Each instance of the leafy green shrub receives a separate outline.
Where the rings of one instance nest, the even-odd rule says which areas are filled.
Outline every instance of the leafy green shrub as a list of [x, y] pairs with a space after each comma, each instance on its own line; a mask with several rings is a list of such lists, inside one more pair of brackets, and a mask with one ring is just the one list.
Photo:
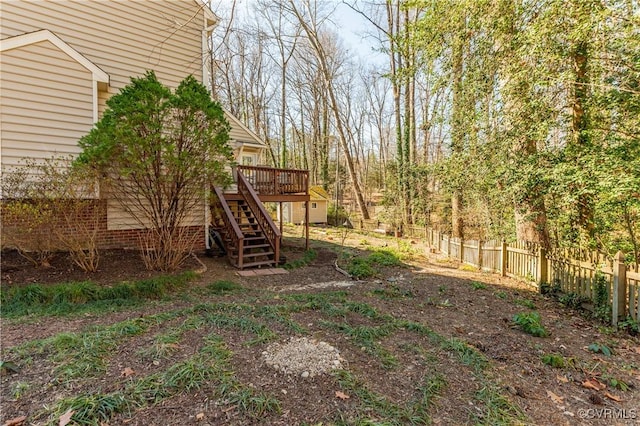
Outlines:
[[569, 293], [563, 294], [558, 297], [558, 302], [567, 307], [578, 310], [582, 308], [582, 304], [590, 302], [589, 298], [578, 294], [573, 292]]
[[600, 353], [606, 356], [611, 356], [612, 354], [612, 350], [607, 346], [602, 344], [594, 343], [588, 346], [588, 350], [594, 353]]
[[365, 278], [370, 277], [375, 275], [377, 271], [373, 268], [368, 260], [364, 258], [353, 258], [347, 268], [348, 273], [353, 276], [357, 278]]
[[622, 391], [627, 391], [630, 389], [630, 385], [623, 381], [619, 379], [614, 378], [610, 378], [606, 381], [608, 381], [609, 386], [618, 389]]
[[567, 364], [566, 360], [565, 359], [562, 355], [556, 354], [544, 354], [541, 359], [543, 363], [552, 367], [557, 368], [564, 368]]
[[548, 331], [542, 326], [541, 321], [540, 315], [536, 312], [532, 312], [528, 313], [519, 313], [513, 316], [513, 321], [520, 329], [526, 333], [536, 337], [545, 337], [549, 335]]
[[356, 257], [351, 259], [346, 269], [353, 276], [357, 278], [365, 278], [373, 276], [379, 272], [377, 267], [384, 267], [401, 266], [402, 264], [398, 255], [388, 250], [379, 250], [370, 254], [366, 257]]
[[541, 284], [540, 290], [541, 294], [546, 295], [554, 296], [562, 292], [560, 280], [556, 279], [555, 279], [553, 283], [547, 283], [545, 282]]
[[472, 288], [475, 290], [477, 290], [486, 289], [486, 285], [483, 283], [477, 281], [473, 281], [471, 284]]
[[402, 263], [397, 255], [389, 251], [385, 250], [380, 250], [373, 253], [368, 256], [368, 261], [372, 264], [376, 264], [382, 266], [388, 267], [393, 266], [401, 266]]
[[632, 335], [637, 335], [640, 331], [640, 322], [628, 316], [625, 320], [618, 323], [618, 327], [621, 329], [626, 330]]
[[[225, 168], [232, 159], [232, 150], [228, 143], [230, 128], [221, 105], [212, 100], [209, 90], [192, 76], [186, 77], [173, 91], [159, 80], [153, 71], [149, 71], [141, 78], [132, 77], [131, 82], [106, 102], [107, 107], [102, 116], [89, 133], [80, 139], [79, 144], [82, 151], [73, 164], [77, 167], [86, 166], [99, 172], [108, 182], [113, 197], [140, 225], [148, 225], [140, 240], [140, 251], [144, 262], [149, 270], [174, 271], [187, 259], [196, 237], [185, 230], [182, 224], [192, 208], [203, 196], [202, 190], [213, 183], [226, 184], [231, 178]], [[158, 208], [129, 209], [130, 205], [141, 206], [151, 205]]]
[[534, 302], [528, 299], [518, 299], [514, 301], [514, 304], [518, 305], [534, 310], [536, 309]]
[[605, 276], [599, 270], [595, 276], [593, 287], [594, 316], [603, 321], [608, 321], [611, 317], [611, 307], [609, 303], [609, 284]]

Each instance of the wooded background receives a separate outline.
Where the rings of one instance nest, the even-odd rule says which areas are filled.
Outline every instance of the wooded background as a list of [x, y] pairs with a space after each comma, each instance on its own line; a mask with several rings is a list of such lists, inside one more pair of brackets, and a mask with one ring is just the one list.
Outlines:
[[[544, 247], [570, 246], [601, 250], [612, 255], [621, 249], [631, 261], [640, 262], [640, 4], [634, 0], [490, 0], [387, 0], [331, 2], [304, 0], [255, 0], [248, 3], [222, 2], [217, 13], [223, 19], [211, 41], [212, 90], [225, 106], [268, 143], [267, 165], [310, 170], [311, 184], [321, 184], [350, 216], [368, 219], [375, 203], [375, 216], [396, 226], [429, 225], [460, 238], [524, 240], [540, 243]], [[363, 21], [363, 46], [375, 45], [375, 52], [355, 52], [342, 37], [346, 31], [336, 24], [347, 9]]]

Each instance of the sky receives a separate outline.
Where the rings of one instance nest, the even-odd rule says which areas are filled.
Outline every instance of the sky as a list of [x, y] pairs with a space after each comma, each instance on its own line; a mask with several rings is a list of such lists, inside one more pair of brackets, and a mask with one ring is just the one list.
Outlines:
[[[328, 9], [335, 6], [335, 11], [332, 18], [335, 28], [347, 49], [358, 58], [360, 63], [382, 63], [386, 62], [385, 56], [377, 52], [378, 47], [378, 42], [370, 35], [373, 29], [370, 23], [361, 15], [346, 4], [341, 0], [318, 0]], [[232, 2], [231, 0], [212, 0], [212, 7], [222, 20], [222, 26], [229, 17], [229, 12]], [[255, 5], [254, 0], [236, 0], [236, 12], [238, 19]], [[350, 0], [350, 2], [355, 1], [357, 6], [357, 0]]]
[[343, 2], [339, 1], [337, 5], [335, 22], [341, 31], [339, 33], [350, 50], [366, 61], [383, 56], [376, 50], [379, 48], [378, 43], [370, 34], [373, 29], [372, 25], [360, 14], [355, 11]]

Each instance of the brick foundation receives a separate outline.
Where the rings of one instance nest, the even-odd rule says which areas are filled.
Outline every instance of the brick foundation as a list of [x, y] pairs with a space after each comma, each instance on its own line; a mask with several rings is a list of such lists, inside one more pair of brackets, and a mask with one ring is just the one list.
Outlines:
[[[74, 214], [74, 222], [69, 225], [60, 212], [53, 213], [46, 223], [34, 224], [29, 218], [29, 209], [14, 213], [7, 212], [3, 202], [1, 211], [2, 223], [2, 247], [11, 247], [11, 235], [19, 235], [22, 241], [28, 238], [30, 247], [38, 247], [44, 240], [49, 239], [53, 249], [64, 249], [53, 237], [53, 229], [62, 230], [63, 235], [76, 235], [83, 230], [92, 230], [97, 228], [98, 249], [108, 249], [139, 248], [141, 239], [145, 231], [141, 229], [113, 230], [107, 230], [107, 208], [106, 200], [86, 200], [81, 208]], [[205, 235], [204, 226], [190, 226], [186, 228], [187, 235], [194, 237], [193, 250], [205, 250], [204, 236]]]

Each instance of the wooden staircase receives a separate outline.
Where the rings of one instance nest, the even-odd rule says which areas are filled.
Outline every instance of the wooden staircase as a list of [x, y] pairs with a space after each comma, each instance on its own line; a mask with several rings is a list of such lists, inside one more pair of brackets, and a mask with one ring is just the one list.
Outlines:
[[278, 265], [281, 235], [279, 231], [265, 209], [251, 185], [238, 170], [238, 193], [231, 197], [226, 197], [219, 188], [214, 188], [214, 195], [211, 206], [213, 228], [219, 232], [225, 246], [230, 263], [240, 269]]

